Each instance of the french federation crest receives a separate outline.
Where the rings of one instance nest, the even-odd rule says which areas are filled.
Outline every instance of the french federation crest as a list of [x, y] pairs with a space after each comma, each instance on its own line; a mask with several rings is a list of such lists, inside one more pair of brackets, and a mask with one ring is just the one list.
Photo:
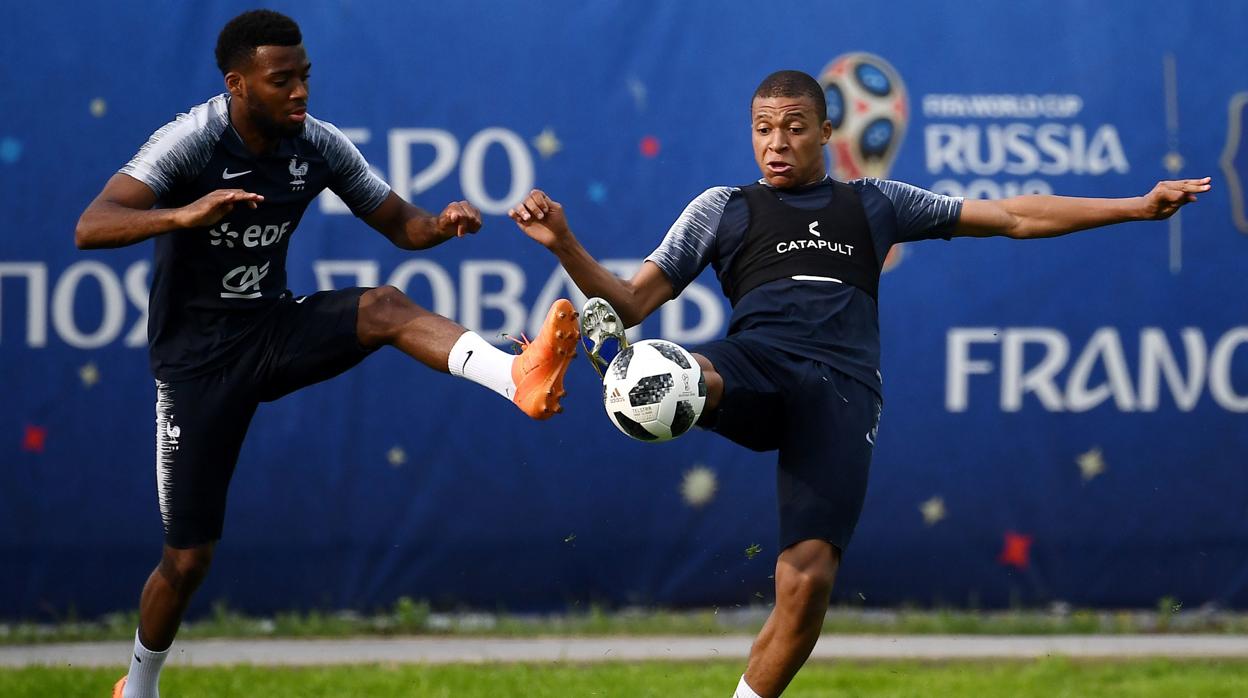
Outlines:
[[288, 169], [292, 177], [291, 183], [292, 191], [297, 191], [302, 189], [306, 182], [301, 178], [308, 173], [309, 166], [308, 162], [298, 163], [297, 157], [292, 157]]
[[1232, 219], [1237, 229], [1242, 233], [1248, 234], [1248, 203], [1245, 188], [1248, 183], [1248, 141], [1243, 136], [1243, 127], [1248, 118], [1248, 91], [1232, 95], [1229, 105], [1227, 141], [1219, 163], [1226, 178], [1231, 200]]

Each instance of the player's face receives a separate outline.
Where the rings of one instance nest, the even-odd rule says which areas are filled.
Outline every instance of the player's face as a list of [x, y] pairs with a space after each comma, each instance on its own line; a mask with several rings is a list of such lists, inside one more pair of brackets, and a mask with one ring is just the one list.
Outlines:
[[261, 131], [274, 136], [291, 136], [301, 132], [306, 115], [311, 64], [302, 45], [292, 46], [259, 46], [250, 63], [239, 71], [240, 96], [243, 100], [248, 116]]
[[826, 174], [824, 147], [831, 135], [831, 123], [826, 120], [819, 123], [814, 103], [808, 96], [796, 97], [758, 97], [752, 102], [752, 140], [756, 162], [767, 182], [778, 188], [787, 188], [820, 181]]

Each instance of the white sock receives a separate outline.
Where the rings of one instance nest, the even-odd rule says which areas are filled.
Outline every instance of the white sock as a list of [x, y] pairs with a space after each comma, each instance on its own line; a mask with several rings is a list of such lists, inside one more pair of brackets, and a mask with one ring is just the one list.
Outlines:
[[159, 652], [152, 652], [143, 646], [136, 631], [134, 649], [126, 684], [123, 694], [123, 698], [158, 698], [159, 675], [162, 667], [169, 653], [169, 649]]
[[740, 679], [738, 686], [734, 694], [733, 698], [761, 698], [747, 683], [744, 674], [743, 674]]
[[509, 400], [513, 398], [516, 386], [512, 379], [511, 370], [515, 355], [503, 351], [492, 345], [474, 332], [466, 331], [456, 342], [451, 349], [448, 360], [448, 370], [452, 375], [466, 378], [495, 392]]

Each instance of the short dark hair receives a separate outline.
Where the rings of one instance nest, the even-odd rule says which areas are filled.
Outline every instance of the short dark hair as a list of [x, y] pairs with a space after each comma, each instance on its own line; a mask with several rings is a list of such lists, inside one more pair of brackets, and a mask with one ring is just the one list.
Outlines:
[[814, 104], [819, 123], [827, 120], [827, 106], [825, 93], [820, 84], [811, 76], [805, 72], [793, 70], [781, 70], [768, 75], [759, 85], [751, 100], [751, 105], [754, 99], [760, 98], [783, 97], [808, 97]]
[[220, 32], [215, 50], [217, 64], [223, 75], [236, 68], [242, 63], [252, 58], [257, 48], [261, 46], [295, 46], [302, 43], [301, 32], [296, 22], [289, 17], [274, 11], [261, 9], [244, 12], [228, 22]]

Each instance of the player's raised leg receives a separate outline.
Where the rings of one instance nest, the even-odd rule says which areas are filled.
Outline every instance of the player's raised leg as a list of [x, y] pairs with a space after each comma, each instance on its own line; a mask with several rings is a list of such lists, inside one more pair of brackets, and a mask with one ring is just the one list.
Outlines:
[[546, 419], [563, 410], [559, 401], [564, 396], [563, 378], [575, 353], [579, 335], [576, 312], [569, 300], [560, 299], [552, 305], [536, 338], [522, 344], [522, 352], [517, 355], [500, 350], [475, 333], [444, 317], [420, 307], [395, 287], [385, 286], [369, 290], [360, 297], [357, 331], [361, 344], [370, 348], [389, 344], [436, 370], [469, 379], [505, 397], [534, 419]]

